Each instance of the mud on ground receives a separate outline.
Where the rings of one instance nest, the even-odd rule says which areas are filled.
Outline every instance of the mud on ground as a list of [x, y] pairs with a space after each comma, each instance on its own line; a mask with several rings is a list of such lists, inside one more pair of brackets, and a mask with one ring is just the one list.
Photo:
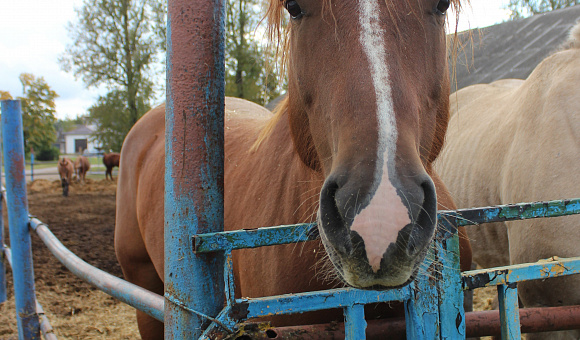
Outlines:
[[[48, 225], [51, 230], [64, 245], [86, 262], [118, 277], [122, 277], [121, 270], [116, 260], [113, 243], [114, 233], [116, 183], [105, 180], [95, 181], [88, 179], [85, 185], [73, 183], [70, 189], [69, 197], [63, 197], [59, 181], [36, 180], [28, 185], [29, 212]], [[139, 339], [134, 309], [97, 290], [72, 274], [52, 256], [40, 239], [33, 233], [32, 238], [35, 281], [37, 297], [53, 327], [58, 339]], [[17, 339], [17, 331], [12, 282], [12, 275], [8, 271], [8, 301], [0, 306], [0, 339]], [[8, 240], [8, 229], [4, 234]]]

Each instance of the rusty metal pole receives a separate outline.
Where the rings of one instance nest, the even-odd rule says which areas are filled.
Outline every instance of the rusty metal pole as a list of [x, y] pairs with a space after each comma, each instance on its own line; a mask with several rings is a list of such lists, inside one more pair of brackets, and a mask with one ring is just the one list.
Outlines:
[[25, 172], [25, 162], [21, 104], [19, 100], [5, 100], [1, 102], [2, 118], [3, 153], [6, 159], [5, 166], [6, 182], [8, 206], [8, 214], [10, 241], [12, 252], [12, 267], [16, 305], [17, 322], [19, 339], [40, 339], [40, 328], [38, 316], [36, 310], [36, 304], [34, 278], [32, 258], [31, 241], [29, 230], [28, 205]]
[[215, 253], [194, 255], [191, 238], [194, 234], [223, 231], [224, 89], [224, 43], [225, 9], [223, 0], [170, 0], [168, 10], [167, 51], [167, 77], [165, 191], [165, 339], [198, 338], [222, 308], [224, 303], [223, 254]]

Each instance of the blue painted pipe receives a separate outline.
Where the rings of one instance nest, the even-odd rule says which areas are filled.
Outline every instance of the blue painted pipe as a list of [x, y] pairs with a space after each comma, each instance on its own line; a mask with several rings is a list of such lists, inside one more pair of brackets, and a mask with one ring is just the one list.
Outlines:
[[26, 188], [25, 163], [21, 105], [19, 100], [5, 100], [1, 102], [2, 120], [3, 152], [6, 158], [11, 160], [5, 164], [8, 209], [9, 230], [13, 259], [13, 273], [17, 319], [19, 339], [40, 339], [40, 328], [38, 316], [36, 312], [36, 304], [30, 233], [28, 227], [28, 204]]
[[100, 290], [144, 312], [160, 321], [163, 321], [164, 302], [162, 297], [133, 284], [123, 280], [92, 266], [85, 262], [65, 247], [52, 233], [45, 224], [33, 217], [30, 221], [30, 226], [34, 230], [54, 256], [75, 275], [96, 287]]
[[[38, 316], [39, 314], [40, 326], [41, 332], [45, 340], [56, 340], [57, 338], [55, 334], [53, 333], [53, 329], [47, 317], [46, 316], [42, 307], [38, 301], [36, 301], [36, 309]], [[10, 248], [6, 247], [5, 246], [4, 251], [5, 259], [10, 266], [12, 266], [12, 257]]]
[[[6, 301], [7, 297], [6, 286], [6, 271], [4, 249], [5, 245], [4, 244], [4, 222], [2, 217], [3, 215], [4, 197], [3, 193], [5, 188], [1, 188], [2, 193], [0, 196], [0, 304]], [[2, 177], [1, 172], [3, 171], [0, 170], [0, 184], [2, 181]], [[1, 169], [2, 164], [0, 156], [0, 169]]]
[[223, 253], [194, 254], [191, 238], [194, 234], [223, 231], [224, 129], [224, 101], [225, 81], [224, 48], [225, 8], [223, 0], [169, 0], [168, 5], [167, 53], [166, 154], [165, 169], [165, 337], [170, 339], [199, 338], [210, 323], [221, 311], [225, 300], [223, 275], [224, 261]]

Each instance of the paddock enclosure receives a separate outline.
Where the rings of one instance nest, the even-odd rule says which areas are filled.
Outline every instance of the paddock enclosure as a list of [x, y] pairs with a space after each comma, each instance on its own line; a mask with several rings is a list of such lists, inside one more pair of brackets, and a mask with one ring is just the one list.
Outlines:
[[[413, 339], [463, 338], [488, 332], [474, 332], [473, 328], [485, 328], [480, 315], [463, 313], [463, 291], [488, 286], [497, 286], [501, 311], [483, 319], [494, 319], [494, 334], [501, 333], [503, 339], [519, 339], [521, 322], [523, 331], [538, 330], [538, 321], [529, 315], [543, 312], [518, 310], [517, 283], [524, 280], [551, 278], [580, 272], [580, 259], [550, 259], [537, 263], [459, 273], [457, 226], [507, 220], [566, 215], [580, 213], [580, 199], [444, 212], [440, 212], [437, 239], [425, 262], [423, 275], [403, 288], [385, 291], [361, 290], [349, 288], [255, 299], [236, 299], [233, 294], [234, 284], [231, 269], [231, 250], [236, 249], [306, 241], [318, 237], [315, 224], [272, 227], [223, 233], [223, 188], [219, 182], [223, 175], [223, 132], [219, 128], [223, 121], [223, 3], [170, 1], [169, 40], [180, 38], [189, 43], [170, 45], [169, 52], [167, 129], [168, 143], [166, 207], [166, 260], [165, 296], [161, 297], [88, 267], [61, 247], [43, 222], [28, 216], [26, 197], [21, 119], [16, 101], [2, 101], [3, 154], [5, 161], [11, 248], [11, 257], [14, 268], [14, 283], [20, 338], [38, 340], [41, 328], [46, 329], [45, 319], [37, 311], [30, 257], [30, 229], [34, 230], [71, 269], [101, 289], [159, 320], [165, 320], [165, 333], [168, 338], [251, 338], [331, 338], [362, 339], [366, 336], [380, 338], [395, 338], [395, 333]], [[253, 317], [327, 309], [340, 308], [344, 310], [345, 322], [343, 326], [313, 326], [270, 330], [267, 325], [237, 324]], [[406, 320], [377, 325], [376, 320], [364, 320], [364, 303], [405, 301]], [[186, 70], [200, 76], [196, 84], [182, 83], [182, 78], [173, 75], [175, 70]], [[561, 316], [550, 322], [543, 322], [554, 327], [579, 327], [572, 322], [564, 326], [556, 321], [570, 321]], [[202, 128], [206, 135], [193, 136], [186, 131], [191, 124]], [[573, 307], [549, 312], [569, 315], [578, 309]], [[170, 20], [180, 12], [188, 15], [178, 24]], [[203, 289], [192, 295], [190, 289], [192, 282]], [[198, 45], [206, 47], [188, 51], [192, 40]], [[216, 66], [216, 73], [208, 72], [207, 65]], [[195, 186], [194, 179], [198, 179], [204, 191]]]
[[[114, 253], [113, 244], [116, 184], [108, 180], [95, 180], [87, 179], [85, 186], [73, 181], [68, 198], [63, 197], [60, 181], [38, 179], [28, 184], [28, 195], [30, 212], [48, 225], [65, 246], [90, 264], [116, 276], [123, 277]], [[60, 339], [138, 339], [138, 332], [134, 317], [134, 309], [99, 291], [89, 284], [69, 272], [47, 249], [37, 236], [32, 236], [32, 247], [37, 297], [53, 327], [54, 333]], [[8, 301], [0, 305], [0, 339], [5, 340], [17, 339], [18, 332], [15, 312], [12, 275], [9, 269], [7, 275]], [[5, 243], [9, 244], [9, 236], [7, 232]], [[7, 226], [6, 209], [4, 221]]]

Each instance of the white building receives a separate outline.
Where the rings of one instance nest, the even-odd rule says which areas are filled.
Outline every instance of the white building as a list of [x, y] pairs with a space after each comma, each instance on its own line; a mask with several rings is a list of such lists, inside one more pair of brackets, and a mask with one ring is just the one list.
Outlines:
[[94, 129], [88, 126], [80, 125], [75, 129], [71, 131], [63, 133], [64, 140], [60, 147], [60, 152], [66, 154], [73, 154], [81, 152], [84, 153], [96, 153], [100, 152], [100, 145], [93, 139], [91, 135], [94, 131]]

